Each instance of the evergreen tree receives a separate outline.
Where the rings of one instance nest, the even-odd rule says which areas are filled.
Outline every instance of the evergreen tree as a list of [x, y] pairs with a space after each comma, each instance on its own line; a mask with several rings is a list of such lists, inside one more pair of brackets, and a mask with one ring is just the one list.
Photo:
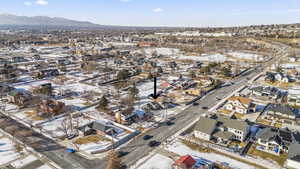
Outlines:
[[108, 105], [108, 101], [106, 97], [104, 96], [103, 96], [100, 101], [98, 107], [102, 109], [106, 109]]

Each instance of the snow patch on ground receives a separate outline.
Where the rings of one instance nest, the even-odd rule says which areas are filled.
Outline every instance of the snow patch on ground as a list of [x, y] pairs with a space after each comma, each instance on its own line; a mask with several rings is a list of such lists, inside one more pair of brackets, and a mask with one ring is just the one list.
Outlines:
[[152, 157], [139, 167], [139, 169], [172, 169], [172, 165], [174, 162], [173, 160], [165, 156], [158, 154], [156, 154]]
[[228, 54], [234, 57], [239, 59], [243, 59], [257, 61], [262, 61], [265, 59], [260, 55], [250, 53], [236, 52], [231, 52], [229, 53]]
[[228, 60], [228, 59], [225, 55], [219, 54], [203, 54], [200, 56], [187, 56], [183, 55], [175, 57], [175, 59], [184, 60], [190, 60], [197, 61], [208, 62], [206, 61], [215, 62], [224, 62]]
[[33, 155], [30, 155], [20, 160], [18, 160], [10, 164], [15, 168], [20, 168], [29, 164], [38, 159]]
[[0, 141], [0, 165], [2, 165], [12, 161], [20, 157], [20, 153], [16, 152], [15, 149], [13, 142], [10, 139], [6, 138], [1, 138]]

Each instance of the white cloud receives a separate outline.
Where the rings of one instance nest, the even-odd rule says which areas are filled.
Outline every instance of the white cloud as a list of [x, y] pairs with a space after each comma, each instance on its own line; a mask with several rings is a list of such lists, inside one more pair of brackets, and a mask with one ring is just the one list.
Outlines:
[[165, 11], [161, 8], [156, 8], [152, 10], [154, 11], [152, 12], [159, 13]]
[[291, 13], [296, 12], [300, 12], [300, 9], [288, 9], [288, 12], [293, 12]]
[[48, 1], [44, 0], [37, 0], [36, 3], [38, 5], [44, 5], [42, 6], [48, 5]]
[[122, 2], [132, 2], [132, 0], [119, 0]]
[[27, 6], [31, 6], [32, 4], [32, 3], [27, 1], [23, 3], [25, 4], [23, 5]]

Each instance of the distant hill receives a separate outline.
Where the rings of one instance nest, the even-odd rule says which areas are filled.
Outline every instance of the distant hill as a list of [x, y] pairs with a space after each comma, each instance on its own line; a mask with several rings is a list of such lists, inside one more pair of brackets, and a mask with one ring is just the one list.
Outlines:
[[69, 27], [101, 27], [101, 25], [98, 25], [90, 22], [84, 21], [79, 21], [73, 20], [57, 17], [37, 16], [32, 17], [22, 16], [18, 16], [10, 14], [0, 14], [0, 25], [5, 25], [24, 26], [55, 26], [60, 27], [58, 26]]

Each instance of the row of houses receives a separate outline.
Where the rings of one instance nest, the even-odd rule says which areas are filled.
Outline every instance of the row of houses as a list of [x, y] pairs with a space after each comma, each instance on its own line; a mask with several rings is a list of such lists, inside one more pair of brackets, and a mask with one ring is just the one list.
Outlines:
[[300, 145], [299, 132], [292, 131], [287, 128], [277, 129], [279, 128], [265, 127], [259, 129], [255, 127], [246, 121], [237, 120], [226, 116], [221, 116], [213, 115], [209, 117], [200, 117], [194, 126], [192, 134], [195, 138], [202, 140], [207, 141], [224, 146], [228, 146], [230, 142], [235, 141], [244, 142], [248, 140], [254, 133], [254, 143], [255, 149], [278, 156], [284, 153], [288, 154], [288, 157], [286, 161], [286, 166], [294, 166], [296, 169], [300, 164], [300, 156], [299, 145]]

